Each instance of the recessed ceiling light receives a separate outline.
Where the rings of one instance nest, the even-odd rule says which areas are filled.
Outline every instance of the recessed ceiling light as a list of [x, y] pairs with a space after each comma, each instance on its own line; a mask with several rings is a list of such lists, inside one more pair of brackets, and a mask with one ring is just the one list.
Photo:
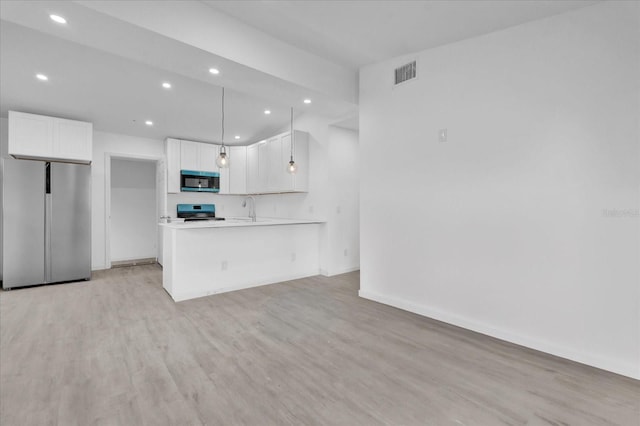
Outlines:
[[310, 104], [311, 103], [311, 99], [304, 99], [304, 101], [302, 101], [306, 104]]
[[50, 19], [60, 24], [65, 24], [67, 23], [66, 19], [58, 15], [52, 14], [48, 16], [51, 18]]
[[236, 135], [235, 138], [237, 140], [241, 139], [240, 138], [240, 136]]
[[146, 120], [145, 123], [148, 126], [153, 126], [153, 121], [149, 120]]
[[48, 77], [46, 75], [42, 74], [36, 74], [36, 78], [42, 81], [47, 81], [48, 79]]
[[210, 68], [209, 71], [212, 74], [217, 75], [221, 72], [218, 69], [214, 68]]
[[168, 82], [163, 82], [162, 85], [162, 87], [166, 89], [170, 89], [172, 87], [170, 83]]
[[267, 115], [271, 114], [271, 111], [267, 109], [267, 110], [264, 111], [264, 114]]

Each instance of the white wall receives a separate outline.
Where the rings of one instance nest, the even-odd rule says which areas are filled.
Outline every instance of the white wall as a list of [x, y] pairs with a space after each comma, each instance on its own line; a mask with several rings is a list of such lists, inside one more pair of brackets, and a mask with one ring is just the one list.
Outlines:
[[[635, 216], [613, 218], [604, 216], [603, 209], [639, 209], [639, 94], [639, 4], [635, 2], [606, 2], [569, 13], [367, 67], [361, 71], [360, 114], [361, 179], [361, 295], [497, 337], [640, 379], [640, 324], [639, 217]], [[416, 57], [418, 61], [418, 80], [392, 89], [393, 69]], [[438, 129], [448, 128], [449, 142], [438, 143]]]
[[329, 130], [329, 142], [328, 155], [330, 160], [329, 165], [329, 182], [327, 218], [329, 222], [328, 236], [330, 250], [328, 254], [329, 276], [359, 269], [360, 265], [359, 190], [360, 181], [358, 132], [331, 126]]
[[110, 237], [111, 251], [111, 261], [117, 261], [156, 258], [157, 254], [158, 212], [156, 200], [156, 163], [152, 161], [132, 160], [112, 158], [111, 167], [111, 233]]
[[2, 206], [3, 194], [3, 163], [2, 158], [8, 157], [8, 119], [4, 118], [0, 118], [0, 280], [2, 280], [3, 274], [3, 225], [2, 227], [3, 219], [3, 210]]
[[[117, 157], [134, 157], [150, 159], [164, 158], [164, 148], [163, 141], [110, 133], [95, 131], [93, 137], [92, 186], [92, 270], [104, 269], [106, 265], [105, 211], [106, 200], [105, 191], [106, 187], [105, 178], [105, 165], [111, 155]], [[164, 169], [164, 161], [161, 161], [158, 166]], [[159, 200], [162, 205], [164, 200]]]

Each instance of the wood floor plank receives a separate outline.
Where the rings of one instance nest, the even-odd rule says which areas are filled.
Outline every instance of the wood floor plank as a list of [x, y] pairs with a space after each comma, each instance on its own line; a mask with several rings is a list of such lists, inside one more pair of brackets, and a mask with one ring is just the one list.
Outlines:
[[29, 425], [407, 425], [640, 425], [640, 382], [504, 342], [357, 297], [360, 275], [356, 272], [329, 278], [320, 276], [174, 303], [161, 287], [161, 269], [154, 264], [95, 272], [92, 281], [0, 292], [0, 425]]

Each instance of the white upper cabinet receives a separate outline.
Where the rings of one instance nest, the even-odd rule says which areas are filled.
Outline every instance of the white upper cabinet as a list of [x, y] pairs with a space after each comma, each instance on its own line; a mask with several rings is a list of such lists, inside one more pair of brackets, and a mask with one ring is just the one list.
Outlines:
[[8, 151], [11, 156], [40, 157], [45, 157], [52, 154], [53, 148], [53, 126], [50, 117], [14, 112], [9, 110], [9, 126]]
[[258, 183], [259, 177], [259, 144], [254, 144], [247, 147], [247, 167], [246, 171], [247, 181], [247, 193], [257, 193], [259, 185]]
[[255, 193], [308, 192], [309, 162], [309, 142], [308, 133], [295, 130], [294, 159], [298, 167], [298, 172], [294, 175], [287, 173], [287, 165], [290, 159], [291, 149], [290, 133], [287, 132], [246, 147], [247, 152], [246, 173], [246, 193]]
[[15, 158], [25, 158], [83, 163], [90, 163], [92, 159], [92, 138], [93, 132], [92, 123], [83, 122], [58, 118], [12, 111], [9, 111], [9, 126], [8, 153]]
[[[247, 194], [247, 146], [233, 146], [228, 148], [230, 163], [228, 170], [229, 193], [234, 194]], [[223, 180], [221, 175], [221, 185]]]
[[218, 155], [220, 146], [218, 145], [203, 143], [199, 143], [198, 149], [199, 165], [198, 171], [216, 172], [220, 171], [216, 163], [216, 159]]
[[180, 170], [192, 170], [199, 171], [198, 147], [199, 143], [195, 142], [185, 141], [180, 141]]
[[265, 167], [267, 168], [266, 173], [266, 192], [276, 192], [280, 191], [284, 183], [283, 178], [283, 174], [285, 170], [285, 166], [279, 167], [282, 155], [282, 145], [280, 135], [267, 140], [266, 148], [267, 156]]
[[218, 168], [215, 162], [218, 152], [218, 145], [182, 140], [180, 144], [180, 169], [186, 170], [217, 172]]
[[83, 122], [63, 119], [55, 119], [53, 123], [53, 151], [55, 157], [82, 162], [83, 161], [91, 161], [92, 153], [92, 124]]
[[268, 185], [269, 158], [268, 147], [268, 141], [263, 141], [258, 143], [258, 160], [257, 181], [256, 192], [260, 193], [264, 193], [269, 192]]
[[290, 132], [284, 133], [248, 146], [226, 146], [230, 167], [219, 169], [215, 162], [221, 146], [217, 145], [173, 139], [166, 139], [167, 171], [167, 192], [172, 193], [180, 192], [180, 170], [212, 171], [220, 173], [220, 194], [251, 194], [301, 192], [308, 192], [309, 160], [309, 142], [308, 133], [295, 130], [294, 159], [298, 167], [298, 172], [294, 175], [287, 173], [287, 165], [290, 159], [291, 147]]

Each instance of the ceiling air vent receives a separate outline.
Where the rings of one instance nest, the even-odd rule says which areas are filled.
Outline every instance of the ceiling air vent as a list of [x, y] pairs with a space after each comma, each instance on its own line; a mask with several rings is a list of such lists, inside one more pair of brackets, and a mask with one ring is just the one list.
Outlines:
[[413, 61], [405, 65], [399, 67], [395, 69], [395, 85], [397, 85], [416, 78], [417, 74], [417, 70], [416, 61]]

